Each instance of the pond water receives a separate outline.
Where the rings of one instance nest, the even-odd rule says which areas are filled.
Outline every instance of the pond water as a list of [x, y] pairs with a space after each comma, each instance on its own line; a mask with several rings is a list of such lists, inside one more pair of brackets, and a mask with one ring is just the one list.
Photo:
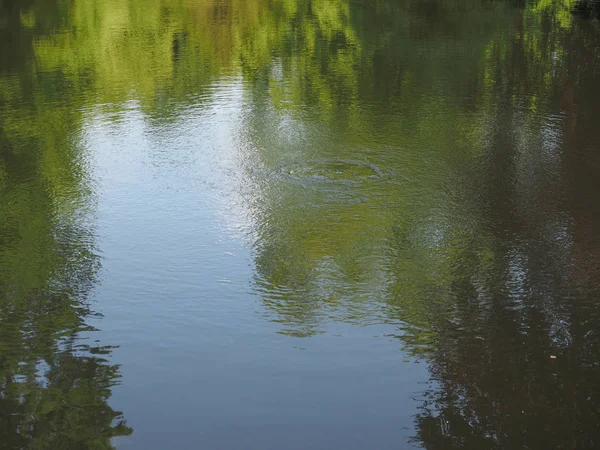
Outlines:
[[222, 449], [226, 450], [439, 449], [586, 449], [600, 445], [600, 26], [572, 13], [573, 0], [508, 1], [450, 0], [4, 0], [0, 6], [0, 447], [36, 449]]

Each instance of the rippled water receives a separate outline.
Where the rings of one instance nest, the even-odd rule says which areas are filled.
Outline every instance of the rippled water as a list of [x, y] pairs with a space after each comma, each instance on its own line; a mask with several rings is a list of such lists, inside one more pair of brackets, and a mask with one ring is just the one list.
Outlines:
[[595, 21], [571, 14], [575, 1], [375, 0], [30, 0], [0, 2], [0, 447], [36, 449], [339, 449], [591, 449], [600, 446], [600, 231], [600, 29]]

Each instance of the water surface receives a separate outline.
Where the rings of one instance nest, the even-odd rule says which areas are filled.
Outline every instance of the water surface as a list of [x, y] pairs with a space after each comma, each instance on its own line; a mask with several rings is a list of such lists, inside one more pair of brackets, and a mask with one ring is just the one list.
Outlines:
[[596, 22], [570, 14], [574, 1], [376, 0], [30, 0], [0, 4], [0, 447], [36, 449], [363, 449], [586, 449], [600, 446], [600, 138], [600, 30]]

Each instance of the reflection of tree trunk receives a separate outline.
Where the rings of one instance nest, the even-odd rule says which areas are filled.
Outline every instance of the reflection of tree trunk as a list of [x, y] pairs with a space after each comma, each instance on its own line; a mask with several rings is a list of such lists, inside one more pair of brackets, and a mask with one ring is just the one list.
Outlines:
[[[596, 56], [593, 49], [600, 47], [600, 40], [597, 33], [580, 35], [586, 31], [586, 27], [572, 37], [569, 43], [578, 51], [567, 51], [567, 72], [570, 76], [563, 78], [562, 85], [561, 107], [565, 117], [564, 126], [562, 172], [566, 183], [567, 202], [569, 206], [573, 223], [573, 240], [575, 256], [577, 263], [572, 270], [577, 272], [572, 274], [582, 282], [590, 275], [594, 275], [594, 281], [600, 284], [600, 270], [594, 265], [600, 258], [600, 238], [598, 234], [600, 227], [600, 185], [597, 180], [600, 169], [600, 154], [599, 150], [597, 120], [600, 115], [600, 105], [597, 100], [600, 96], [600, 85], [597, 79], [586, 74], [575, 77], [581, 67], [582, 61], [593, 61]], [[583, 39], [593, 41], [585, 43]]]
[[30, 54], [30, 36], [23, 32], [21, 21], [21, 11], [25, 10], [31, 3], [30, 1], [8, 0], [4, 0], [0, 5], [0, 56], [0, 73], [9, 68], [14, 68], [16, 62], [20, 68], [23, 66], [24, 56]]
[[573, 12], [587, 18], [600, 17], [600, 1], [596, 0], [580, 0], [576, 2], [573, 8]]

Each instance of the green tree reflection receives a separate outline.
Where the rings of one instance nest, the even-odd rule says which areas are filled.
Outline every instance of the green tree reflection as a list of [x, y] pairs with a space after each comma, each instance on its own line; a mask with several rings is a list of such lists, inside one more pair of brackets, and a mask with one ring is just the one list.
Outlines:
[[[105, 360], [111, 348], [84, 346], [78, 338], [91, 312], [86, 300], [96, 274], [91, 192], [80, 142], [83, 108], [94, 105], [117, 109], [134, 98], [149, 120], [177, 120], [179, 109], [209, 100], [214, 82], [230, 77], [242, 80], [247, 110], [240, 136], [244, 182], [243, 195], [253, 220], [256, 284], [270, 319], [281, 323], [281, 332], [301, 337], [319, 333], [328, 321], [399, 323], [398, 338], [407, 352], [430, 363], [433, 384], [417, 422], [417, 439], [428, 448], [526, 448], [538, 443], [567, 448], [594, 447], [598, 407], [595, 293], [597, 288], [598, 187], [594, 177], [598, 162], [590, 145], [597, 94], [597, 42], [571, 14], [573, 1], [480, 2], [475, 0], [401, 1], [318, 0], [242, 1], [130, 0], [2, 3], [0, 78], [0, 318], [1, 432], [10, 447], [109, 448], [109, 437], [131, 433], [120, 414], [107, 405], [111, 387], [118, 382], [119, 370]], [[585, 53], [585, 65], [575, 57]]]
[[[85, 343], [80, 333], [93, 330], [86, 322], [92, 313], [87, 297], [94, 283], [99, 261], [95, 253], [91, 206], [93, 201], [78, 136], [81, 129], [78, 94], [60, 72], [36, 73], [31, 61], [33, 36], [55, 28], [61, 20], [60, 8], [55, 5], [45, 20], [56, 19], [54, 24], [45, 23], [34, 29], [24, 27], [23, 22], [31, 12], [9, 2], [3, 4], [0, 13], [4, 26], [1, 31], [3, 43], [10, 42], [17, 47], [10, 53], [3, 53], [0, 81], [0, 439], [2, 448], [111, 448], [110, 437], [131, 434], [120, 412], [113, 410], [107, 403], [113, 386], [120, 377], [118, 367], [109, 363], [110, 347]], [[30, 6], [38, 12], [47, 5], [43, 4]]]
[[[432, 386], [416, 419], [417, 441], [427, 448], [597, 448], [598, 392], [597, 241], [593, 236], [600, 219], [597, 183], [592, 182], [598, 167], [593, 121], [598, 93], [594, 50], [598, 45], [594, 23], [574, 19], [569, 2], [535, 2], [518, 9], [509, 4], [456, 3], [450, 1], [404, 4], [382, 2], [366, 11], [354, 6], [348, 23], [354, 30], [330, 43], [325, 32], [317, 32], [322, 52], [310, 50], [313, 39], [294, 34], [293, 49], [264, 72], [246, 126], [257, 159], [249, 163], [257, 195], [250, 201], [255, 212], [257, 288], [284, 333], [307, 337], [332, 320], [401, 323], [398, 337], [405, 351], [430, 363]], [[369, 36], [368, 18], [379, 13], [389, 18], [372, 19], [388, 25]], [[453, 26], [453, 11], [472, 16], [466, 29]], [[333, 68], [346, 48], [344, 70]], [[456, 67], [446, 59], [456, 51]], [[422, 7], [436, 9], [423, 15]]]

